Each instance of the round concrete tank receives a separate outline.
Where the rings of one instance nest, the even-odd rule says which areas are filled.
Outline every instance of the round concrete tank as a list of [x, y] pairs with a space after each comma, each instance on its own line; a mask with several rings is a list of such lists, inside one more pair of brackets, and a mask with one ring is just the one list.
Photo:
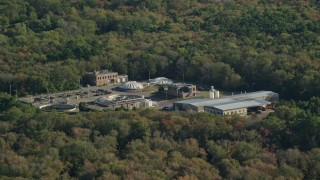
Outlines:
[[118, 86], [119, 89], [124, 90], [141, 90], [143, 89], [143, 85], [142, 84], [135, 81], [129, 81], [125, 83], [120, 85], [121, 86]]
[[53, 110], [57, 111], [58, 112], [72, 112], [77, 111], [77, 107], [76, 105], [68, 104], [49, 104], [47, 105], [41, 106], [40, 109], [44, 111], [49, 112]]
[[173, 84], [172, 80], [169, 79], [164, 77], [157, 77], [159, 78], [151, 79], [149, 81], [150, 83], [160, 85], [166, 85]]

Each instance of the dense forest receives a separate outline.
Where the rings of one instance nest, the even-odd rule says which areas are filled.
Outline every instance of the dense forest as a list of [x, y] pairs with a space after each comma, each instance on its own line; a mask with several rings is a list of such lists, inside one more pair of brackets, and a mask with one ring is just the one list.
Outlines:
[[[71, 0], [0, 0], [0, 179], [165, 179], [319, 179], [320, 173], [320, 0]], [[163, 112], [153, 109], [143, 109], [94, 112], [82, 112], [71, 114], [54, 112], [48, 113], [21, 102], [9, 94], [10, 90], [19, 96], [75, 89], [79, 88], [84, 72], [105, 69], [127, 74], [131, 80], [141, 80], [161, 76], [205, 86], [213, 85], [219, 89], [230, 91], [257, 90], [272, 90], [279, 93], [283, 99], [267, 117], [261, 120], [254, 120], [235, 115], [222, 117], [207, 113], [179, 112]]]
[[68, 179], [72, 178], [89, 179], [223, 179], [318, 179], [320, 175], [320, 116], [320, 98], [312, 98], [307, 101], [288, 102], [279, 104], [275, 111], [262, 121], [252, 121], [239, 116], [222, 117], [207, 113], [177, 112], [162, 112], [152, 109], [138, 109], [134, 111], [119, 111], [89, 112], [72, 115], [53, 112], [47, 113], [20, 102], [6, 94], [1, 94], [0, 109], [1, 114], [0, 119], [0, 179], [15, 177], [31, 179]]
[[139, 80], [148, 78], [149, 72], [151, 77], [164, 76], [177, 80], [191, 82], [208, 86], [212, 85], [228, 91], [250, 90], [254, 83], [254, 90], [264, 89], [279, 92], [282, 98], [307, 100], [313, 96], [320, 96], [320, 5], [318, 0], [243, 0], [239, 1], [195, 0], [80, 0], [73, 1], [63, 0], [1, 0], [0, 8], [0, 91], [9, 92], [9, 85], [21, 95], [58, 91], [78, 88], [84, 72], [102, 69], [107, 69], [128, 74], [130, 79]]

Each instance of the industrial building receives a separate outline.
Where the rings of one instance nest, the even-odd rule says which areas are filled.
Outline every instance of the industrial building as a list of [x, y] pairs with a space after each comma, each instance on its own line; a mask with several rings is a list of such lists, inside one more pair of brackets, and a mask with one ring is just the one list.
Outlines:
[[167, 93], [172, 96], [176, 96], [180, 98], [184, 98], [189, 97], [196, 96], [197, 90], [195, 85], [183, 83], [175, 83], [168, 86], [168, 90]]
[[178, 101], [173, 104], [173, 108], [176, 110], [189, 110], [199, 112], [204, 112], [204, 111], [220, 115], [234, 115], [232, 114], [247, 115], [250, 111], [255, 111], [259, 109], [264, 109], [268, 108], [279, 101], [279, 94], [271, 91], [262, 91], [247, 93], [240, 94], [231, 96], [227, 96], [220, 98], [218, 93], [212, 88], [210, 92], [210, 98], [200, 99], [192, 99], [188, 100]]
[[135, 108], [146, 107], [151, 107], [153, 106], [153, 102], [151, 100], [147, 99], [144, 98], [144, 96], [130, 95], [110, 95], [112, 96], [105, 97], [101, 97], [89, 103], [88, 104], [87, 108], [90, 109], [100, 110], [107, 109], [111, 109], [113, 110], [119, 108], [131, 109]]
[[102, 86], [110, 84], [121, 83], [127, 82], [128, 80], [128, 76], [126, 75], [118, 75], [118, 73], [117, 72], [113, 72], [106, 70], [100, 70], [102, 71], [87, 72], [84, 76], [82, 81], [83, 84], [87, 84], [93, 86]]
[[83, 111], [90, 110], [101, 110], [109, 109], [114, 110], [118, 108], [131, 109], [135, 108], [150, 107], [158, 105], [151, 100], [145, 98], [142, 94], [142, 96], [130, 94], [131, 95], [120, 95], [116, 94], [104, 93], [100, 94], [101, 90], [99, 89], [97, 90], [91, 91], [90, 95], [86, 94], [82, 98], [79, 91], [58, 94], [54, 94], [42, 96], [34, 97], [19, 98], [20, 101], [30, 104], [42, 110], [47, 112], [51, 111], [64, 112], [68, 113], [71, 112], [78, 112], [79, 110]]

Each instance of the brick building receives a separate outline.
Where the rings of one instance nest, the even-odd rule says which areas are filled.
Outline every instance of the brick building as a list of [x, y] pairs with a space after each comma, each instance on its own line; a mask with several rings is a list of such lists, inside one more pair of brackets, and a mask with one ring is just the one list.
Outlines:
[[196, 96], [197, 90], [196, 91], [196, 86], [191, 84], [181, 83], [175, 83], [168, 86], [168, 91], [167, 93], [172, 96], [178, 96], [180, 98], [184, 98], [192, 96]]
[[87, 72], [83, 78], [83, 84], [88, 84], [92, 86], [104, 86], [104, 85], [120, 83], [127, 82], [128, 80], [128, 76], [126, 75], [118, 75], [118, 73], [117, 72], [113, 72], [106, 70], [100, 70], [102, 71]]

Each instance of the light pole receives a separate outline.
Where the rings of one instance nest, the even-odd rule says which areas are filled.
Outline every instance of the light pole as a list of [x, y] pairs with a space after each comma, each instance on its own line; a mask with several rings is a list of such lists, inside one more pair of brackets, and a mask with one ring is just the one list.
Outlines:
[[179, 90], [177, 86], [177, 101], [178, 99], [178, 90]]
[[167, 95], [168, 87], [165, 87], [164, 89], [166, 92], [166, 101], [167, 99]]
[[253, 93], [253, 87], [255, 83], [252, 83], [251, 88]]
[[183, 74], [183, 84], [184, 82], [184, 72]]
[[17, 89], [16, 89], [12, 91], [15, 91], [15, 97], [17, 98], [18, 97], [17, 93]]

